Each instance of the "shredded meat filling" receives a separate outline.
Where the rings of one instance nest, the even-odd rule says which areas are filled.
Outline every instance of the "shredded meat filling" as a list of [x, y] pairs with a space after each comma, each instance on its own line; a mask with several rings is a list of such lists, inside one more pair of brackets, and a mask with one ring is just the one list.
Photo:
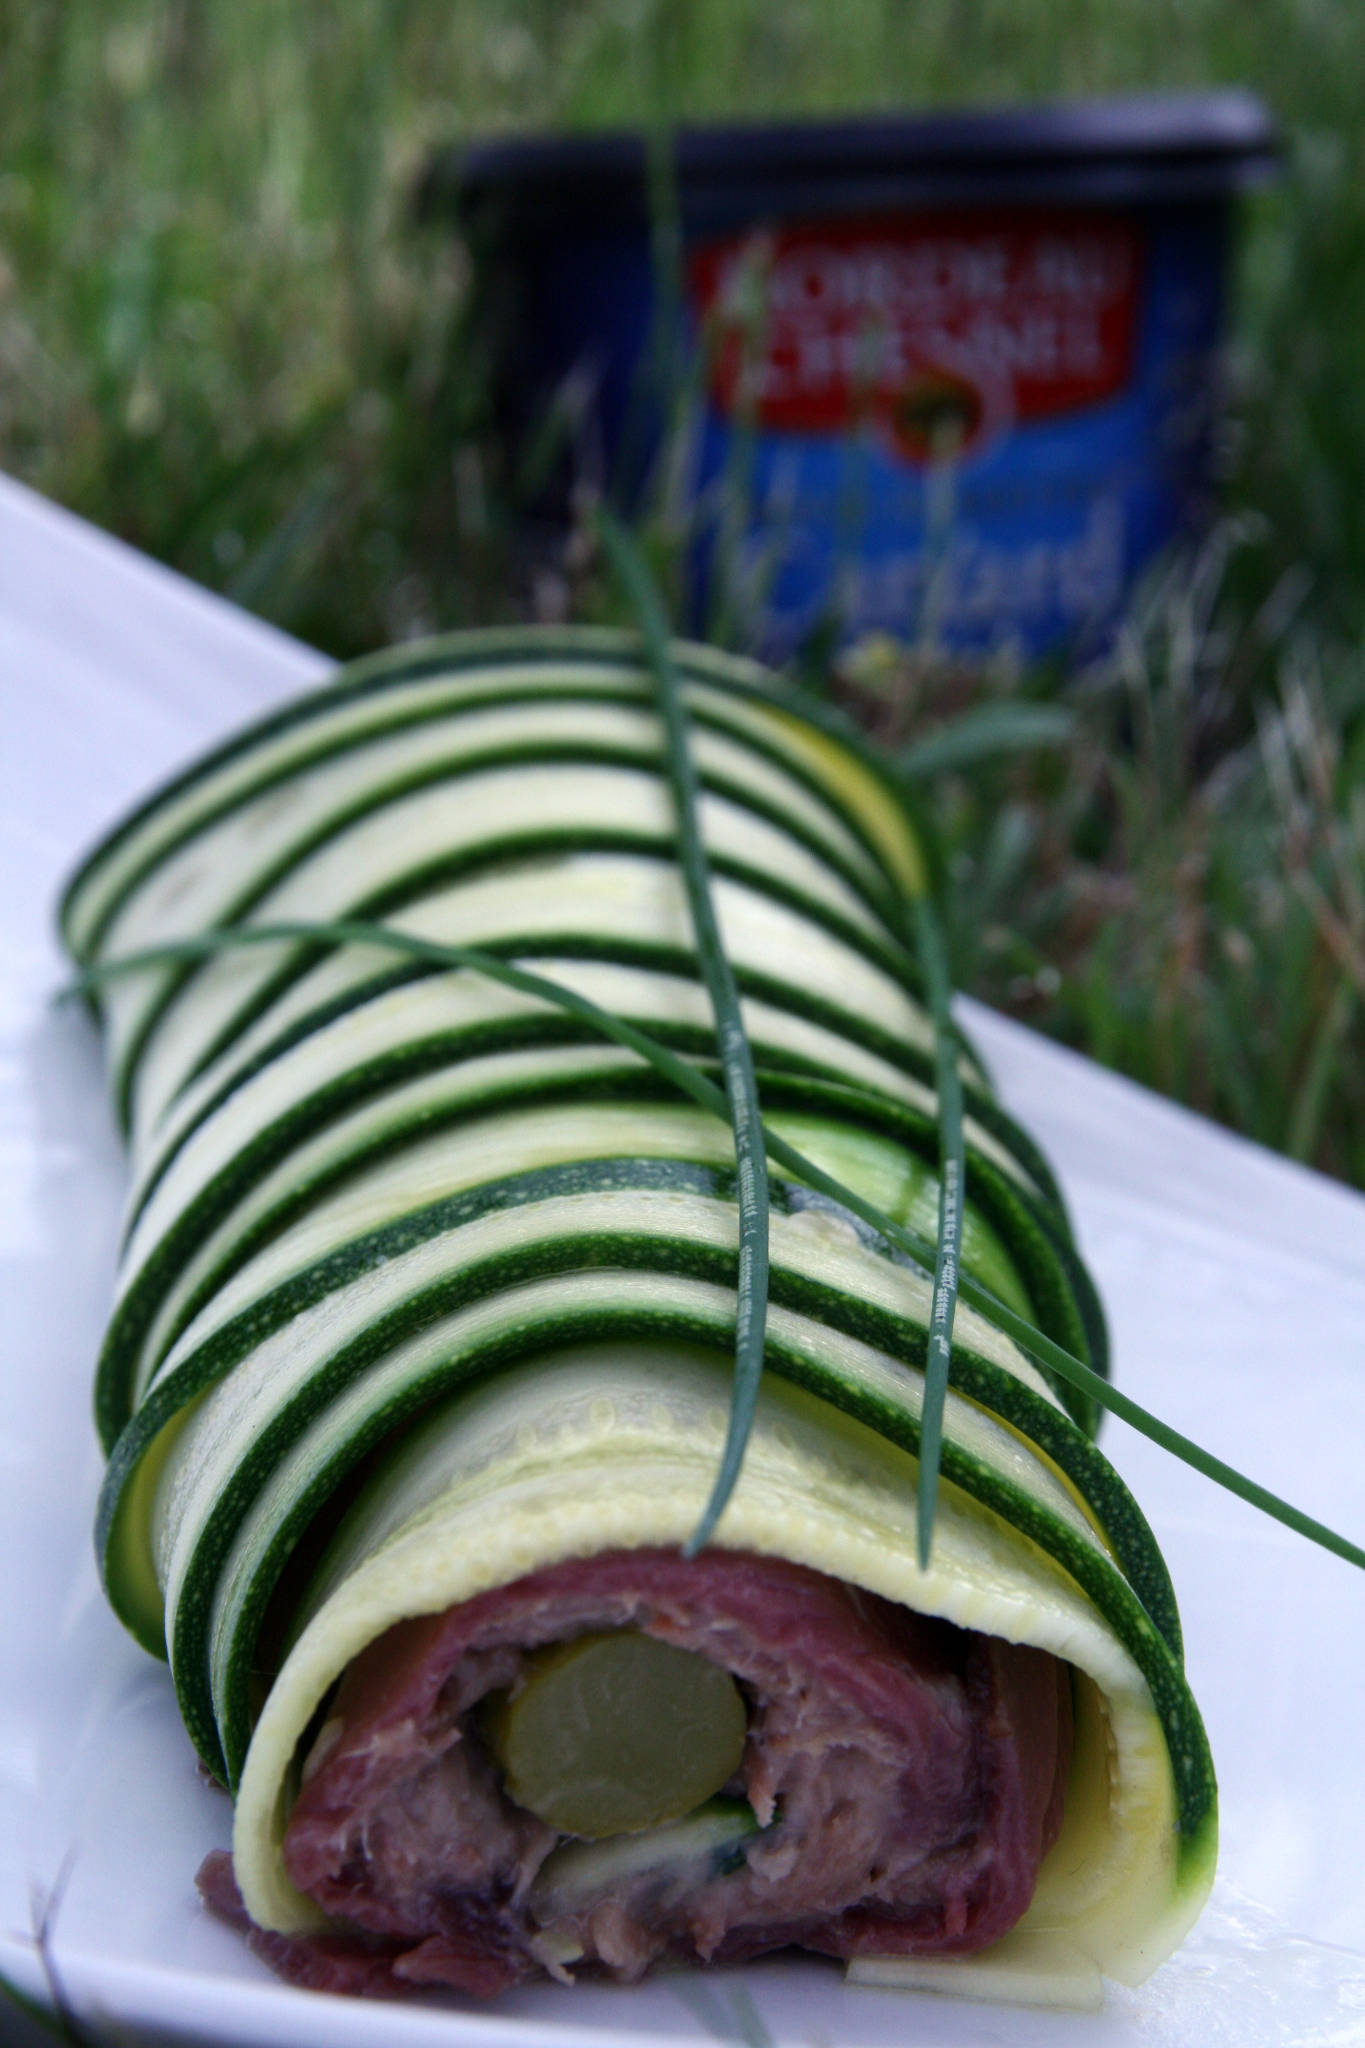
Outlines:
[[[290, 1879], [334, 1920], [334, 1935], [290, 1938], [250, 1929], [252, 1944], [285, 1978], [317, 1988], [377, 1993], [434, 1983], [486, 1998], [527, 1977], [589, 1970], [631, 1982], [658, 1960], [737, 1960], [791, 1944], [833, 1955], [972, 1951], [1003, 1935], [1029, 1905], [1041, 1860], [1058, 1832], [1071, 1749], [1070, 1676], [1050, 1655], [929, 1619], [785, 1561], [714, 1549], [690, 1561], [671, 1551], [641, 1550], [561, 1563], [433, 1617], [398, 1623], [349, 1667], [307, 1756], [283, 1851]], [[762, 1829], [725, 1868], [629, 1875], [547, 1927], [538, 1919], [533, 1880], [560, 1837], [510, 1800], [479, 1734], [475, 1707], [486, 1695], [515, 1685], [527, 1653], [543, 1645], [611, 1628], [637, 1628], [716, 1661], [736, 1677], [749, 1704], [749, 1728], [736, 1793], [746, 1797]], [[246, 1925], [227, 1856], [215, 1856], [200, 1873], [209, 1905]]]

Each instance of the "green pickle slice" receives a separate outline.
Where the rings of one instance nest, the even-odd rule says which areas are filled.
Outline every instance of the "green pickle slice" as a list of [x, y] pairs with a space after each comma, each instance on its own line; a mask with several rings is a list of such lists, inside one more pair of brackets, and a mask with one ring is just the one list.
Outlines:
[[533, 1653], [518, 1688], [490, 1699], [481, 1719], [512, 1800], [561, 1832], [591, 1840], [640, 1831], [681, 1818], [719, 1792], [739, 1768], [746, 1736], [746, 1709], [733, 1676], [701, 1655], [631, 1629], [583, 1636]]

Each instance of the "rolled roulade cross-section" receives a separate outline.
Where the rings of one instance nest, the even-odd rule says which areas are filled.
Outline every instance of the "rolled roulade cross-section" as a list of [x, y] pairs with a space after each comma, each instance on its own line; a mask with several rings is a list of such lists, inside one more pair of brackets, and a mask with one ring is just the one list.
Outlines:
[[[1093, 1409], [992, 1321], [988, 1308], [958, 1307], [930, 1561], [916, 1550], [916, 1476], [934, 1276], [866, 1213], [932, 1242], [940, 1213], [935, 1031], [905, 900], [924, 887], [925, 854], [898, 792], [856, 740], [749, 663], [677, 647], [714, 898], [773, 1143], [765, 1374], [739, 1480], [710, 1543], [691, 1553], [725, 1441], [736, 1317], [736, 1156], [727, 1123], [680, 1091], [650, 1044], [717, 1075], [715, 1024], [697, 960], [650, 665], [630, 635], [512, 632], [466, 636], [362, 664], [216, 751], [119, 826], [79, 871], [62, 906], [66, 943], [84, 968], [163, 952], [98, 982], [114, 1095], [132, 1145], [132, 1195], [95, 1405], [110, 1461], [97, 1524], [104, 1581], [119, 1616], [170, 1667], [191, 1739], [237, 1800], [232, 1858], [210, 1859], [201, 1887], [295, 1981], [372, 1992], [438, 1982], [484, 1997], [531, 1976], [640, 1975], [657, 1961], [735, 1959], [794, 1944], [909, 1980], [942, 1959], [1004, 1958], [1025, 1995], [1087, 1996], [1102, 1974], [1136, 1982], [1171, 1950], [1197, 1913], [1212, 1873], [1216, 1794], [1166, 1571], [1140, 1510], [1093, 1444]], [[1104, 1324], [1047, 1163], [998, 1103], [966, 1040], [953, 1044], [964, 1109], [963, 1271], [1026, 1323], [1102, 1371]], [[603, 1012], [645, 1037], [620, 1043], [593, 1024]]]

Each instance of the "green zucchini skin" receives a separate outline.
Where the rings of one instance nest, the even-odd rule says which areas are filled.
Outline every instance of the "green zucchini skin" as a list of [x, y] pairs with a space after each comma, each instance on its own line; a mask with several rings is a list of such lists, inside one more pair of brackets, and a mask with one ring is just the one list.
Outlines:
[[[237, 1790], [269, 1681], [310, 1612], [305, 1564], [434, 1415], [575, 1346], [650, 1355], [680, 1344], [722, 1364], [733, 1337], [737, 1208], [726, 1133], [649, 1067], [572, 1020], [454, 971], [329, 945], [273, 944], [107, 984], [112, 1090], [135, 1151], [118, 1294], [96, 1377], [96, 1418], [108, 1456], [95, 1542], [108, 1598], [140, 1642], [169, 1661], [185, 1726], [207, 1767]], [[509, 630], [459, 637], [361, 664], [210, 754], [125, 819], [81, 865], [59, 913], [69, 951], [86, 965], [225, 921], [270, 921], [320, 874], [334, 877], [313, 915], [361, 917], [471, 944], [592, 992], [715, 1078], [717, 1053], [676, 891], [671, 833], [639, 820], [667, 787], [648, 671], [633, 635]], [[711, 753], [701, 775], [718, 901], [773, 1131], [929, 1238], [938, 1201], [936, 1067], [905, 895], [932, 877], [935, 857], [901, 787], [837, 714], [803, 701], [752, 664], [688, 647], [676, 656], [692, 721]], [[1204, 1731], [1183, 1674], [1180, 1623], [1168, 1572], [1140, 1508], [1093, 1442], [1100, 1412], [977, 1315], [958, 1310], [941, 1468], [948, 1496], [995, 1518], [1083, 1595], [1144, 1680], [1171, 1769], [1179, 1883], [1192, 1893], [1209, 1870], [1217, 1794]], [[767, 1375], [915, 1459], [933, 1278], [836, 1203], [775, 1175]], [[965, 1269], [1075, 1357], [1108, 1371], [1104, 1316], [1048, 1162], [995, 1098], [966, 1038], [956, 1048], [966, 1116]], [[637, 807], [625, 821], [573, 796], [579, 772]], [[246, 846], [239, 869], [214, 867], [235, 833]], [[552, 789], [565, 801], [547, 824], [532, 799]], [[385, 840], [397, 820], [411, 821], [412, 843]]]
[[[71, 956], [85, 964], [95, 957], [116, 910], [167, 856], [255, 793], [287, 781], [306, 763], [372, 740], [376, 734], [448, 715], [451, 678], [460, 681], [458, 702], [470, 709], [544, 697], [549, 673], [560, 672], [554, 691], [564, 691], [564, 670], [576, 701], [628, 701], [644, 706], [652, 701], [636, 635], [616, 629], [514, 627], [448, 635], [356, 662], [327, 684], [298, 696], [231, 737], [149, 795], [95, 845], [68, 881], [58, 907], [58, 927]], [[755, 663], [680, 643], [675, 656], [687, 681], [719, 692], [720, 706], [709, 714], [724, 721], [724, 700], [791, 703], [880, 777], [887, 771], [851, 722], [834, 709], [789, 688]], [[806, 761], [749, 728], [740, 728], [755, 747], [765, 749], [832, 806], [860, 839], [865, 838], [863, 819], [812, 773]], [[360, 705], [369, 715], [353, 733], [310, 738], [330, 715]], [[302, 744], [292, 759], [261, 762], [273, 744], [302, 735]], [[395, 710], [394, 695], [412, 685], [427, 687], [416, 701]], [[896, 799], [915, 811], [913, 791], [897, 782]], [[107, 873], [121, 856], [127, 872], [111, 887]], [[924, 818], [916, 812], [915, 829], [932, 856]], [[708, 706], [691, 702], [693, 720], [706, 722]], [[509, 683], [506, 672], [530, 667], [532, 676]], [[243, 775], [237, 787], [223, 786], [234, 769]]]
[[[690, 1191], [733, 1206], [732, 1176], [701, 1165], [607, 1159], [599, 1163], [538, 1169], [509, 1182], [487, 1184], [404, 1215], [257, 1296], [153, 1383], [113, 1450], [101, 1502], [98, 1539], [106, 1583], [118, 1611], [150, 1649], [161, 1651], [160, 1618], [130, 1596], [136, 1575], [121, 1554], [127, 1542], [120, 1515], [141, 1463], [163, 1429], [274, 1332], [286, 1330], [306, 1312], [421, 1243], [457, 1232], [463, 1225], [498, 1210], [529, 1208], [551, 1195], [592, 1194], [624, 1186], [639, 1190], [645, 1218], [649, 1191]], [[489, 1272], [452, 1255], [452, 1273], [363, 1327], [347, 1347], [329, 1352], [323, 1376], [295, 1400], [281, 1441], [287, 1441], [309, 1409], [343, 1378], [477, 1291], [598, 1263], [681, 1273], [724, 1283], [730, 1276], [727, 1254], [643, 1230], [638, 1241], [603, 1233], [551, 1240], [532, 1248], [525, 1231]], [[1068, 1474], [1107, 1535], [1168, 1641], [1179, 1651], [1179, 1626], [1168, 1578], [1150, 1535], [1127, 1494], [1085, 1436], [1029, 1389], [960, 1342], [956, 1384], [1028, 1432]], [[866, 1301], [853, 1276], [841, 1291], [827, 1286], [819, 1295], [819, 1316], [829, 1326], [876, 1345], [907, 1364], [923, 1366], [925, 1321], [876, 1309]], [[773, 1300], [795, 1308], [815, 1299], [809, 1280], [779, 1266], [774, 1273]], [[792, 1183], [774, 1186], [774, 1212], [788, 1215], [821, 1208], [820, 1200]], [[840, 1226], [890, 1264], [907, 1264], [894, 1248], [840, 1211]], [[231, 1503], [225, 1496], [215, 1506], [214, 1539], [221, 1544], [230, 1534]], [[256, 1463], [270, 1454], [257, 1436], [249, 1447]]]
[[[413, 1140], [491, 1112], [501, 1103], [555, 1101], [594, 1091], [601, 1100], [669, 1101], [669, 1086], [647, 1069], [595, 1052], [580, 1071], [541, 1081], [529, 1060], [527, 1074], [503, 1082], [499, 1091], [458, 1098], [445, 1108], [428, 1100], [406, 1125], [401, 1117], [325, 1169], [300, 1177], [204, 1280], [161, 1343], [161, 1356], [192, 1316], [252, 1253], [307, 1211], [309, 1204]], [[158, 1305], [189, 1257], [236, 1197], [287, 1156], [299, 1133], [316, 1135], [325, 1125], [326, 1109], [308, 1100], [242, 1151], [182, 1212], [122, 1294], [102, 1352], [99, 1371], [101, 1426], [111, 1440], [130, 1414], [137, 1380], [137, 1358]], [[1088, 1281], [1055, 1216], [1041, 1199], [1012, 1183], [993, 1160], [969, 1147], [972, 1196], [967, 1213], [980, 1216], [1009, 1242], [1026, 1275], [1020, 1309], [1033, 1314], [1046, 1334], [1103, 1368], [1103, 1353], [1094, 1353], [1086, 1320]], [[774, 1110], [826, 1112], [831, 1122], [864, 1128], [935, 1165], [937, 1132], [929, 1115], [815, 1072], [799, 1077], [763, 1067], [764, 1098]], [[1090, 1423], [1091, 1411], [1064, 1383], [1054, 1382], [1061, 1398], [1082, 1423]]]

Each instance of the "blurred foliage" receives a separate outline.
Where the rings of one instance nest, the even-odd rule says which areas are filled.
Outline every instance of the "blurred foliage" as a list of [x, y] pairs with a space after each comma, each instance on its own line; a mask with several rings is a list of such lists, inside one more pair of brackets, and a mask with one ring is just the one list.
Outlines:
[[[1074, 729], [1034, 755], [948, 761], [931, 786], [949, 856], [961, 979], [1021, 1014], [1244, 1130], [1365, 1183], [1365, 917], [1362, 913], [1365, 584], [1365, 383], [1358, 366], [1365, 325], [1365, 8], [1344, 0], [1076, 0], [636, 0], [356, 0], [324, 10], [242, 0], [0, 0], [0, 466], [199, 580], [341, 656], [413, 633], [507, 614], [608, 607], [604, 583], [582, 543], [550, 577], [518, 560], [508, 485], [493, 448], [461, 254], [445, 229], [416, 227], [412, 192], [434, 147], [500, 129], [1045, 99], [1077, 94], [1251, 84], [1282, 119], [1290, 146], [1284, 180], [1245, 208], [1223, 483], [1233, 517], [1197, 565], [1172, 568], [1145, 593], [1114, 664], [1068, 686]], [[890, 651], [893, 691], [846, 663], [832, 687], [931, 731], [982, 705], [994, 719], [1057, 681], [956, 671], [915, 650]], [[645, 536], [668, 575], [668, 532]]]
[[1338, 629], [1365, 624], [1365, 505], [1353, 452], [1365, 444], [1365, 384], [1356, 371], [1365, 318], [1365, 131], [1356, 102], [1365, 67], [1365, 9], [1337, 0], [1044, 0], [1026, 9], [1003, 0], [580, 0], [350, 0], [346, 8], [288, 8], [259, 0], [0, 0], [0, 465], [147, 550], [341, 655], [423, 628], [480, 618], [506, 599], [505, 491], [483, 435], [484, 380], [462, 324], [465, 276], [448, 232], [415, 229], [411, 193], [434, 146], [504, 128], [1019, 99], [1242, 81], [1263, 92], [1293, 139], [1288, 177], [1249, 208], [1227, 467], [1235, 497], [1266, 512], [1270, 539], [1242, 601], [1259, 604], [1284, 576]]
[[[1172, 566], [1142, 593], [1114, 660], [1072, 686], [1070, 738], [1017, 759], [1010, 753], [937, 778], [933, 812], [943, 843], [954, 975], [960, 985], [1102, 1061], [1278, 1150], [1365, 1185], [1365, 657], [1306, 627], [1273, 644], [1241, 616], [1233, 595], [1242, 536], [1231, 526], [1216, 533], [1197, 562]], [[882, 675], [877, 686], [921, 751], [970, 730], [984, 709], [1024, 708], [1017, 694], [993, 699], [983, 678], [908, 657], [898, 683]], [[844, 693], [858, 699], [867, 684], [844, 663]]]

